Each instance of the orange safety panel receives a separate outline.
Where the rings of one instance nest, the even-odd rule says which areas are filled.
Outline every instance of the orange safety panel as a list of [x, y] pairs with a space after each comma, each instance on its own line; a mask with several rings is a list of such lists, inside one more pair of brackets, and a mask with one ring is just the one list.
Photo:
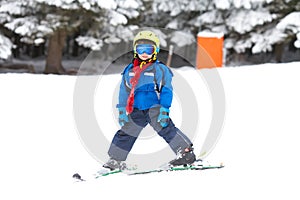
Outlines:
[[200, 32], [197, 36], [197, 49], [196, 62], [197, 69], [206, 68], [222, 67], [223, 63], [223, 51], [224, 35], [221, 33], [214, 33]]

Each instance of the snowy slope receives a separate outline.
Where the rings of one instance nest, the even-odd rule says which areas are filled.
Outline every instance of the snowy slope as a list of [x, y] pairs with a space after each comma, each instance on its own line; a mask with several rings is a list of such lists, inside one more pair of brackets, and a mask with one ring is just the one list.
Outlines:
[[[300, 152], [299, 137], [300, 100], [299, 89], [300, 81], [299, 77], [300, 71], [299, 62], [281, 64], [268, 64], [240, 67], [230, 67], [218, 69], [219, 74], [223, 82], [226, 98], [226, 118], [222, 135], [215, 148], [206, 159], [212, 162], [222, 162], [226, 165], [224, 169], [197, 172], [191, 171], [176, 173], [165, 173], [134, 176], [128, 176], [121, 174], [81, 183], [74, 183], [71, 177], [76, 172], [87, 178], [98, 169], [100, 165], [86, 150], [81, 141], [76, 129], [73, 113], [73, 92], [77, 77], [67, 76], [19, 74], [0, 74], [0, 81], [0, 145], [1, 199], [102, 199], [108, 197], [114, 199], [254, 199], [300, 199], [297, 183], [300, 178], [299, 170], [300, 166], [298, 152]], [[95, 95], [95, 107], [97, 120], [101, 121], [101, 117], [106, 116], [107, 123], [101, 127], [110, 139], [118, 128], [113, 107], [114, 101], [110, 100], [115, 94], [119, 75], [106, 75], [101, 80]], [[205, 133], [209, 126], [211, 115], [211, 104], [205, 84], [198, 80], [193, 69], [184, 68], [177, 70], [175, 74], [187, 78], [199, 102], [200, 122], [198, 129], [199, 133]], [[182, 125], [180, 114], [182, 106], [180, 100], [175, 98], [171, 114], [178, 126]], [[146, 141], [139, 140], [133, 150], [136, 154], [141, 151], [149, 152], [151, 148]], [[204, 137], [200, 134], [196, 139], [197, 152]], [[101, 97], [102, 86], [107, 95], [106, 99]], [[165, 145], [158, 140], [153, 139], [157, 146]], [[105, 110], [101, 103], [108, 105]], [[90, 79], [96, 77], [84, 77]]]

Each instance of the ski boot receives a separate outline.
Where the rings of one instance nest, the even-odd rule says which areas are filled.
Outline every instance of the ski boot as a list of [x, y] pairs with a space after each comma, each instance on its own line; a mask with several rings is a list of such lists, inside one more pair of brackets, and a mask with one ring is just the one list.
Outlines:
[[126, 163], [122, 161], [118, 161], [112, 158], [110, 158], [103, 166], [103, 167], [111, 170], [112, 171], [117, 169], [122, 170], [128, 169], [127, 168]]
[[193, 151], [193, 149], [190, 145], [190, 147], [188, 147], [182, 150], [177, 153], [177, 158], [169, 162], [171, 163], [168, 163], [172, 166], [174, 166], [185, 165], [183, 166], [189, 165], [195, 162], [196, 161], [196, 157]]

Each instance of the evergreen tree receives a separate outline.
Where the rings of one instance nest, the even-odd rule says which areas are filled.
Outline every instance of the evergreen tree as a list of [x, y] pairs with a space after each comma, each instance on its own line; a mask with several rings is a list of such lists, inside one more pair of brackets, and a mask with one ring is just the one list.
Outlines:
[[22, 42], [38, 45], [44, 43], [48, 40], [48, 46], [45, 73], [64, 73], [65, 71], [62, 65], [62, 55], [65, 42], [67, 36], [75, 32], [80, 28], [84, 35], [78, 36], [77, 41], [80, 45], [96, 50], [101, 48], [104, 42], [109, 43], [123, 40], [127, 40], [128, 32], [132, 27], [126, 27], [128, 20], [139, 15], [138, 9], [140, 9], [142, 3], [137, 0], [80, 0], [76, 1], [72, 0], [22, 0], [18, 1], [10, 0], [3, 0], [0, 4], [0, 14], [6, 18], [1, 18], [1, 22], [4, 27], [19, 35]]
[[[298, 22], [300, 18], [298, 14], [293, 14], [293, 20], [289, 15], [291, 12], [300, 11], [300, 2], [297, 0], [214, 0], [214, 6], [201, 15], [196, 20], [197, 24], [201, 30], [205, 30], [221, 32], [225, 32], [225, 46], [230, 55], [232, 50], [239, 54], [244, 53], [249, 49], [252, 54], [262, 53], [271, 51], [280, 44], [289, 42], [291, 38], [295, 38], [300, 26]], [[294, 27], [292, 32], [289, 32], [291, 24]]]
[[163, 25], [164, 27], [182, 30], [196, 36], [197, 31], [223, 32], [225, 35], [225, 46], [228, 55], [236, 53], [240, 55], [249, 51], [253, 54], [263, 53], [273, 51], [274, 48], [281, 47], [281, 45], [294, 40], [295, 47], [300, 48], [299, 40], [300, 36], [299, 31], [299, 22], [300, 0], [211, 0], [176, 0], [172, 1], [162, 0], [153, 0], [153, 13], [156, 13], [158, 19], [163, 18], [165, 23]]

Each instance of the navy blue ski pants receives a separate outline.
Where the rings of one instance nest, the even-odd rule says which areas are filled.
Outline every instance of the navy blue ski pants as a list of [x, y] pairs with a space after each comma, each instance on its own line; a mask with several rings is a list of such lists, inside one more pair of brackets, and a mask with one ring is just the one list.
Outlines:
[[139, 110], [135, 108], [129, 116], [129, 122], [125, 123], [125, 125], [119, 130], [115, 134], [109, 149], [108, 154], [113, 159], [120, 161], [125, 161], [137, 138], [143, 129], [149, 124], [153, 127], [153, 128], [158, 134], [160, 136], [168, 143], [172, 150], [176, 153], [192, 145], [192, 143], [189, 138], [178, 129], [174, 124], [170, 118], [168, 126], [163, 128], [157, 120], [158, 116], [160, 112], [159, 107], [149, 109], [145, 110]]

